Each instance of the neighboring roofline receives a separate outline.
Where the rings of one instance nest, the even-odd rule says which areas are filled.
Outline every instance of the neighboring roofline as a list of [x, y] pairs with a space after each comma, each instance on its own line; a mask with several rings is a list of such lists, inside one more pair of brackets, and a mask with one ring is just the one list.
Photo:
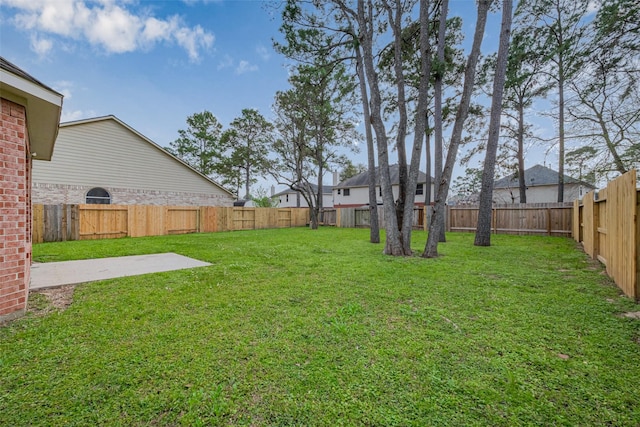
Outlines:
[[235, 199], [234, 195], [220, 184], [197, 170], [183, 160], [172, 154], [162, 147], [112, 114], [107, 116], [103, 116], [60, 123], [60, 128], [63, 128], [92, 123], [110, 120], [112, 120], [119, 124], [157, 149], [174, 160], [177, 161], [211, 183], [215, 185]]
[[[294, 194], [302, 191], [300, 190], [296, 190], [289, 188], [274, 194], [269, 197], [276, 197], [287, 194]], [[327, 195], [332, 195], [332, 192], [335, 187], [336, 186], [328, 185], [323, 185], [323, 196]], [[330, 191], [328, 192], [324, 190], [326, 189], [330, 189]]]
[[[519, 185], [517, 181], [517, 172], [495, 180], [494, 185], [494, 189], [507, 189], [518, 188]], [[565, 179], [564, 181], [564, 185], [571, 185], [575, 184], [588, 187], [592, 189], [598, 188], [592, 184], [582, 180], [563, 174]], [[531, 170], [537, 168], [542, 168], [554, 173], [559, 176], [559, 172], [552, 169], [546, 166], [538, 164], [536, 164], [524, 170], [526, 178]], [[533, 187], [556, 186], [558, 185], [557, 181], [551, 182], [538, 183], [535, 181], [532, 183], [530, 182], [525, 185], [528, 187]], [[496, 187], [496, 183], [501, 181], [506, 181], [509, 185], [500, 184]]]
[[[334, 189], [353, 188], [364, 188], [368, 187], [368, 183], [361, 184], [355, 185], [344, 185], [345, 182], [357, 177], [363, 176], [368, 174], [368, 171], [364, 171], [351, 177], [343, 180], [334, 186], [333, 185]], [[425, 172], [418, 170], [418, 177], [424, 174], [425, 180], [418, 180], [416, 184], [426, 184], [426, 176], [427, 176]], [[381, 179], [378, 173], [380, 167], [378, 166], [375, 168], [376, 172], [376, 186], [380, 186], [379, 180]], [[390, 170], [399, 167], [397, 163], [389, 165]], [[393, 182], [392, 186], [396, 185], [397, 187], [399, 184], [399, 182]], [[432, 176], [431, 180], [432, 186], [435, 179]]]
[[50, 160], [52, 156], [61, 115], [63, 99], [63, 95], [46, 86], [23, 70], [0, 56], [0, 97], [23, 106], [26, 111], [26, 125], [28, 133], [29, 147], [31, 153], [34, 158], [42, 160]]
[[[598, 188], [585, 181], [576, 180], [571, 182], [564, 182], [564, 186], [573, 185], [579, 185], [588, 187], [594, 189]], [[553, 183], [537, 184], [527, 184], [526, 186], [527, 188], [534, 187], [557, 187], [559, 183]], [[498, 187], [494, 187], [494, 190], [501, 190], [518, 189], [519, 185], [516, 183], [516, 185], [507, 187], [506, 186]]]
[[[359, 185], [347, 186], [335, 185], [337, 186], [333, 186], [333, 189], [354, 188], [368, 188], [368, 185]], [[415, 184], [426, 184], [426, 181], [419, 181]], [[394, 183], [393, 182], [392, 187], [397, 186], [399, 186], [399, 183]], [[376, 187], [378, 187], [381, 185], [378, 183], [376, 183]], [[432, 181], [431, 185], [434, 185], [433, 180]]]

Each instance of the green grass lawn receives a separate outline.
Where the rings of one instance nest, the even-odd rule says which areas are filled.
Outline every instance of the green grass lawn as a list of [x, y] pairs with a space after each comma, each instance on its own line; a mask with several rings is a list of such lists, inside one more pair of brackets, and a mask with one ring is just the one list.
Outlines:
[[[116, 426], [169, 425], [400, 425], [508, 426], [519, 425], [595, 425], [636, 426], [640, 423], [640, 321], [622, 317], [621, 313], [640, 309], [619, 293], [597, 264], [590, 262], [571, 239], [538, 237], [492, 236], [493, 247], [473, 247], [473, 234], [451, 234], [439, 250], [444, 256], [434, 260], [382, 256], [382, 246], [368, 243], [368, 230], [326, 228], [314, 231], [303, 228], [34, 245], [34, 260], [49, 261], [167, 252], [174, 252], [212, 263], [209, 267], [103, 281], [77, 286], [71, 307], [42, 316], [31, 314], [0, 329], [0, 425], [103, 425]], [[421, 251], [426, 234], [415, 232], [414, 249]], [[42, 295], [36, 295], [31, 302], [43, 305]]]

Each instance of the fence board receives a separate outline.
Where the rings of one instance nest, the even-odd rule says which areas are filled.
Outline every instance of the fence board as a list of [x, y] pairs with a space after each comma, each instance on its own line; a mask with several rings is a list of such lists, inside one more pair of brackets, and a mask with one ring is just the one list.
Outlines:
[[37, 242], [41, 242], [45, 241], [50, 242], [58, 241], [75, 240], [79, 238], [77, 221], [78, 215], [78, 205], [33, 205], [33, 217], [34, 225], [32, 229], [32, 241]]
[[579, 213], [582, 227], [574, 232], [574, 238], [581, 240], [586, 253], [593, 258], [598, 260], [605, 265], [607, 273], [626, 295], [636, 299], [640, 298], [640, 263], [638, 259], [640, 255], [640, 227], [638, 223], [638, 216], [640, 212], [640, 203], [637, 186], [637, 172], [633, 170], [608, 183], [607, 189], [601, 190], [597, 193], [593, 192], [588, 193], [583, 199], [581, 208]]
[[607, 272], [627, 295], [637, 296], [636, 270], [637, 254], [636, 238], [637, 216], [636, 172], [634, 170], [610, 182], [607, 189], [608, 218], [607, 229], [608, 248], [607, 261]]
[[[521, 204], [495, 205], [492, 209], [492, 232], [502, 234], [531, 235], [572, 236], [572, 203], [558, 203], [540, 204]], [[447, 231], [470, 232], [475, 232], [478, 219], [478, 206], [452, 206], [448, 208]]]
[[44, 242], [44, 205], [33, 205], [32, 212], [32, 243], [40, 243]]
[[292, 223], [296, 222], [292, 210], [278, 209], [277, 212], [277, 226], [280, 228], [287, 227], [291, 227]]
[[171, 206], [166, 208], [166, 213], [167, 217], [166, 224], [166, 234], [177, 234], [194, 233], [199, 231], [199, 227], [200, 211], [199, 207], [177, 207]]
[[79, 240], [114, 238], [123, 237], [128, 236], [128, 210], [127, 206], [110, 205], [79, 205]]

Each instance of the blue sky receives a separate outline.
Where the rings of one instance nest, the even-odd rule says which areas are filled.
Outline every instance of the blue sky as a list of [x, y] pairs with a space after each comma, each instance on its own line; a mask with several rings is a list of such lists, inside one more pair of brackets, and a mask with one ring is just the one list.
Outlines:
[[[268, 119], [271, 115], [271, 106], [276, 91], [287, 89], [287, 71], [284, 58], [273, 51], [272, 38], [279, 38], [280, 15], [264, 1], [166, 0], [162, 1], [117, 0], [0, 0], [0, 55], [64, 95], [62, 122], [112, 114], [160, 145], [166, 146], [178, 137], [178, 130], [184, 128], [187, 116], [206, 109], [214, 113], [225, 127], [246, 108], [257, 108]], [[451, 10], [463, 16], [469, 44], [475, 23], [475, 2], [471, 0], [452, 0]], [[500, 16], [492, 15], [483, 44], [487, 52], [498, 43]], [[366, 152], [352, 156], [355, 162], [366, 163]], [[324, 180], [330, 183], [330, 175]]]

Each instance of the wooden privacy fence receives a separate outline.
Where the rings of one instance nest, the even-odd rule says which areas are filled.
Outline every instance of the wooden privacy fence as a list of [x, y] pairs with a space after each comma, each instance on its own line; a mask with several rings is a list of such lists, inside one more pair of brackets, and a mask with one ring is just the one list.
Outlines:
[[[529, 204], [497, 204], [492, 206], [492, 217], [491, 224], [492, 232], [498, 234], [531, 235], [542, 235], [572, 237], [572, 203], [531, 203]], [[478, 219], [478, 206], [448, 206], [447, 211], [447, 231], [462, 232], [475, 232]]]
[[309, 208], [268, 208], [163, 206], [142, 205], [33, 205], [33, 243], [59, 241], [116, 238], [128, 236], [133, 237], [204, 232], [212, 232], [305, 226], [309, 220]]
[[594, 259], [597, 259], [606, 266], [607, 273], [623, 291], [626, 295], [635, 299], [640, 299], [640, 226], [637, 219], [640, 214], [640, 199], [638, 195], [636, 170], [632, 170], [608, 184], [607, 188], [596, 192], [587, 193], [581, 201], [575, 200], [574, 205], [573, 236], [576, 241], [581, 242], [586, 253]]
[[[370, 211], [368, 206], [352, 208], [331, 208], [323, 209], [324, 221], [322, 222], [326, 225], [332, 225], [343, 228], [370, 228]], [[414, 207], [413, 229], [423, 229], [425, 222], [424, 207], [420, 206]], [[383, 206], [378, 206], [379, 225], [381, 229], [385, 229], [384, 212]]]
[[[492, 209], [492, 231], [497, 234], [542, 235], [571, 237], [572, 229], [572, 203], [540, 203], [536, 204], [514, 204], [494, 205]], [[359, 208], [334, 208], [324, 209], [324, 224], [348, 228], [365, 228], [370, 226], [370, 213], [368, 207]], [[447, 231], [460, 232], [475, 232], [478, 218], [478, 206], [447, 206], [445, 221]], [[430, 209], [425, 209], [421, 205], [414, 208], [414, 217], [413, 228], [427, 230], [430, 217]], [[381, 228], [384, 228], [384, 209], [378, 208]]]

